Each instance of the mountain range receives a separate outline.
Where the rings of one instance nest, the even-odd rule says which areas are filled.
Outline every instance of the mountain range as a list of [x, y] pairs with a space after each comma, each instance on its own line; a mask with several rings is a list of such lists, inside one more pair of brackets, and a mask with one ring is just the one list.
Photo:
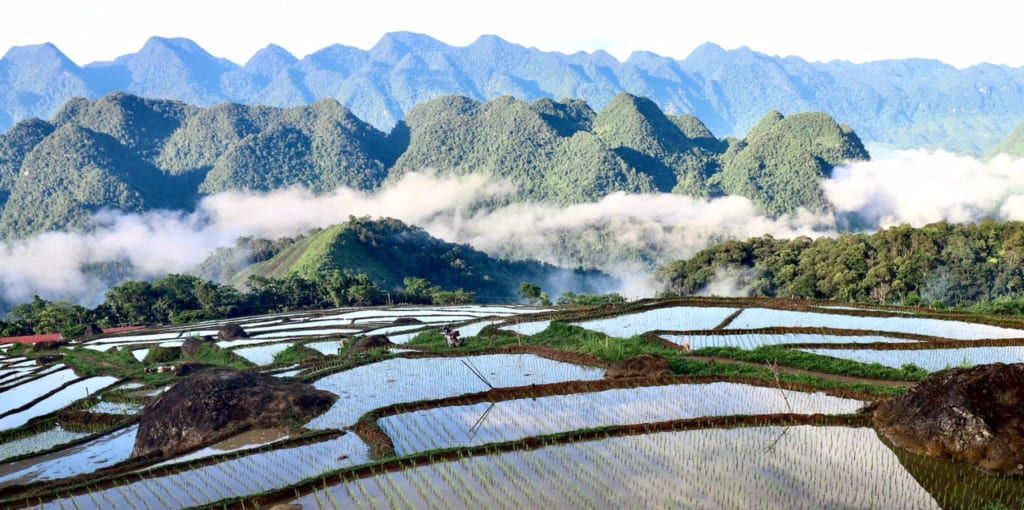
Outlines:
[[511, 182], [519, 192], [507, 199], [569, 204], [597, 200], [612, 192], [672, 192], [699, 197], [734, 195], [747, 197], [774, 216], [802, 207], [818, 211], [829, 208], [818, 183], [840, 162], [870, 157], [855, 132], [822, 113], [768, 114], [752, 128], [745, 139], [717, 139], [701, 120], [691, 115], [667, 115], [651, 100], [620, 92], [599, 113], [583, 101], [539, 99], [528, 103], [506, 95], [484, 103], [462, 96], [444, 96], [418, 105], [388, 133], [379, 130], [333, 99], [291, 108], [221, 104], [207, 109], [177, 101], [149, 99], [117, 92], [96, 100], [72, 99], [49, 121], [34, 119], [21, 121], [0, 137], [0, 236], [13, 239], [48, 230], [87, 226], [92, 214], [106, 207], [132, 213], [155, 209], [191, 210], [202, 195], [235, 190], [262, 192], [297, 185], [321, 192], [343, 186], [370, 191], [411, 172], [434, 168], [440, 175], [482, 173]]
[[115, 91], [206, 106], [224, 102], [285, 107], [306, 105], [333, 98], [376, 129], [387, 132], [421, 103], [446, 95], [460, 95], [480, 102], [508, 95], [524, 100], [576, 98], [601, 111], [621, 92], [649, 98], [668, 114], [694, 114], [721, 137], [745, 133], [769, 112], [822, 111], [853, 127], [864, 140], [906, 148], [942, 148], [983, 155], [1024, 119], [1024, 69], [985, 64], [959, 69], [934, 60], [914, 59], [881, 61], [860, 64], [843, 61], [809, 62], [799, 58], [769, 56], [746, 48], [727, 50], [711, 43], [700, 46], [684, 59], [675, 59], [648, 52], [636, 52], [623, 62], [604, 52], [566, 54], [527, 48], [488, 34], [465, 47], [451, 46], [423, 34], [400, 32], [386, 34], [369, 50], [334, 44], [299, 59], [279, 46], [267, 45], [242, 66], [213, 56], [189, 39], [153, 37], [139, 51], [109, 61], [78, 66], [51, 44], [11, 48], [0, 61], [0, 130], [27, 118], [50, 118], [72, 97], [98, 98]]

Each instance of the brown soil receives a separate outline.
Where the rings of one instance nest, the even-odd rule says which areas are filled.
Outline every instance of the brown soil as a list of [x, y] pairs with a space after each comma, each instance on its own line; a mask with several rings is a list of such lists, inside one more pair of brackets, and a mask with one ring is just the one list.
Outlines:
[[671, 375], [672, 371], [668, 362], [664, 359], [660, 357], [648, 354], [644, 354], [614, 363], [605, 370], [605, 377], [610, 379], [656, 377]]
[[365, 442], [370, 446], [370, 450], [371, 458], [377, 459], [391, 457], [395, 456], [394, 442], [380, 426], [377, 420], [371, 417], [363, 417], [352, 430]]
[[397, 317], [392, 323], [395, 325], [404, 325], [423, 324], [423, 321], [417, 318], [413, 317]]

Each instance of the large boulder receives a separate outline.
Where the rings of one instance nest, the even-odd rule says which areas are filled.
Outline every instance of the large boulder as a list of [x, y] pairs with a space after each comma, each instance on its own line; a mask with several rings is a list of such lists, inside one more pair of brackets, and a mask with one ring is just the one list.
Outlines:
[[252, 428], [267, 428], [287, 426], [304, 422], [330, 408], [337, 396], [302, 383], [284, 380], [270, 376], [215, 368], [200, 371], [179, 382], [143, 410], [131, 458], [159, 455], [166, 457], [211, 444]]
[[421, 324], [424, 322], [418, 318], [412, 317], [397, 317], [393, 322], [394, 325], [408, 325]]
[[196, 355], [204, 344], [213, 344], [214, 340], [210, 337], [190, 337], [185, 339], [181, 346], [181, 354], [186, 357], [191, 357]]
[[217, 328], [218, 336], [219, 340], [232, 340], [248, 338], [250, 337], [243, 328], [237, 324], [232, 323], [228, 323]]
[[35, 352], [40, 352], [58, 349], [66, 345], [66, 342], [59, 340], [48, 340], [34, 343], [32, 350]]
[[671, 368], [665, 359], [649, 354], [644, 354], [614, 363], [605, 370], [605, 377], [610, 379], [644, 377], [656, 377], [670, 375], [672, 374]]
[[359, 339], [349, 347], [347, 357], [353, 357], [362, 352], [369, 350], [394, 346], [387, 336], [381, 335], [369, 335]]
[[204, 363], [188, 362], [187, 363], [183, 363], [177, 367], [175, 374], [176, 377], [186, 377], [194, 374], [200, 371], [207, 370], [220, 367]]
[[878, 431], [894, 445], [927, 456], [969, 463], [993, 472], [1024, 476], [1024, 364], [996, 364], [951, 370], [936, 374], [909, 389], [906, 394], [881, 401], [872, 406], [874, 424]]

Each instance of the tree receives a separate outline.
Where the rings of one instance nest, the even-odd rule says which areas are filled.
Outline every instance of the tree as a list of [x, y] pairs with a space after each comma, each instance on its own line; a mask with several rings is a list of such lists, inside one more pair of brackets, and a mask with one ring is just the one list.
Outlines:
[[521, 282], [519, 289], [519, 295], [526, 301], [532, 304], [549, 305], [551, 304], [549, 297], [542, 290], [538, 285], [527, 282]]
[[150, 283], [138, 281], [130, 281], [108, 290], [105, 301], [115, 321], [120, 324], [147, 324], [157, 322], [154, 312], [156, 301], [156, 295]]
[[429, 281], [423, 278], [415, 277], [406, 277], [403, 281], [405, 300], [411, 303], [422, 304], [430, 303], [434, 300], [432, 296], [441, 291], [440, 287], [431, 285]]

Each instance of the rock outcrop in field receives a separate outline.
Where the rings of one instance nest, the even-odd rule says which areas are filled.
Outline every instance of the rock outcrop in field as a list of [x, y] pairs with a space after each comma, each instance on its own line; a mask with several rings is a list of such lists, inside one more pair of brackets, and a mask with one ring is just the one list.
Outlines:
[[904, 395], [879, 402], [874, 407], [873, 422], [880, 433], [897, 446], [927, 456], [969, 463], [993, 472], [1024, 476], [1024, 364], [998, 364], [951, 370], [934, 375], [914, 386]]
[[217, 328], [219, 340], [232, 340], [249, 338], [249, 336], [245, 330], [239, 325], [232, 323], [227, 323]]
[[264, 375], [211, 368], [196, 373], [178, 383], [144, 410], [132, 454], [133, 458], [158, 454], [170, 456], [213, 443], [251, 428], [267, 428], [293, 425], [304, 422], [329, 408], [337, 398], [335, 394], [315, 389], [308, 385]]

